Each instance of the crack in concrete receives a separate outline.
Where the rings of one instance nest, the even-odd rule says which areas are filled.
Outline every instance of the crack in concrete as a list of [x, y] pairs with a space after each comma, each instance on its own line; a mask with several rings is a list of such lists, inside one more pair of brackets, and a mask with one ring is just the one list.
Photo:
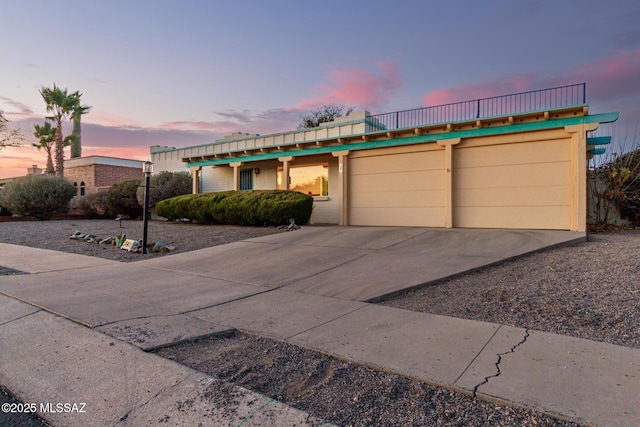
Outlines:
[[2, 323], [0, 323], [0, 327], [17, 321], [24, 318], [28, 317], [42, 311], [42, 309], [38, 308], [36, 311], [29, 313], [23, 315], [17, 318], [12, 319]]
[[141, 409], [148, 405], [155, 399], [160, 396], [169, 392], [173, 389], [179, 386], [184, 383], [191, 378], [202, 373], [199, 372], [193, 372], [188, 374], [184, 377], [176, 382], [175, 384], [164, 387], [159, 390], [152, 396], [146, 400], [129, 409], [112, 427], [122, 426], [124, 422], [126, 424], [128, 418], [130, 414]]
[[475, 386], [472, 391], [473, 397], [477, 397], [477, 392], [480, 387], [488, 383], [491, 378], [496, 378], [502, 374], [500, 367], [502, 361], [502, 357], [514, 352], [519, 346], [525, 343], [530, 335], [529, 333], [529, 329], [525, 329], [525, 335], [521, 341], [512, 346], [510, 350], [502, 353], [497, 353], [498, 359], [495, 364], [497, 370], [496, 374], [485, 377], [483, 381]]

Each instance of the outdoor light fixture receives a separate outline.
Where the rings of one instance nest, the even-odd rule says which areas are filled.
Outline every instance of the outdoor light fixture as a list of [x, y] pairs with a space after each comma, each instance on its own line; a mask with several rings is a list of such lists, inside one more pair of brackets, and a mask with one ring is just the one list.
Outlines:
[[153, 171], [153, 163], [148, 160], [142, 164], [143, 173], [145, 174], [145, 192], [144, 197], [143, 220], [143, 232], [142, 253], [147, 255], [147, 246], [148, 224], [149, 211], [148, 213], [149, 202], [150, 178]]

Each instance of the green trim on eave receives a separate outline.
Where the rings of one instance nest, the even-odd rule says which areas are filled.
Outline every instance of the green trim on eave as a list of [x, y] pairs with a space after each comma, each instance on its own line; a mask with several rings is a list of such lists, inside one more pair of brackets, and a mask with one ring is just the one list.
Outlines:
[[613, 137], [609, 136], [600, 136], [598, 137], [588, 137], [587, 140], [587, 145], [606, 145], [610, 143]]
[[618, 112], [600, 114], [542, 121], [466, 130], [453, 131], [435, 134], [417, 136], [376, 141], [327, 146], [259, 154], [241, 155], [234, 157], [193, 162], [187, 162], [187, 167], [223, 165], [236, 162], [248, 162], [275, 159], [279, 157], [294, 156], [305, 156], [349, 150], [359, 150], [409, 145], [433, 142], [446, 139], [480, 137], [542, 130], [582, 124], [615, 122], [619, 116]]
[[602, 147], [598, 147], [600, 148], [595, 148], [591, 150], [590, 150], [586, 153], [593, 155], [600, 155], [605, 153], [606, 152], [606, 148]]

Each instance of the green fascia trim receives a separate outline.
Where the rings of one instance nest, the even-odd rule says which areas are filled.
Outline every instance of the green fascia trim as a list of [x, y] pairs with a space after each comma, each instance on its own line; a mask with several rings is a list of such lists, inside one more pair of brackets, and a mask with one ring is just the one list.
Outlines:
[[593, 149], [588, 151], [588, 154], [597, 155], [603, 154], [606, 152], [606, 148], [600, 147], [599, 148], [595, 148]]
[[600, 136], [598, 137], [588, 137], [587, 140], [587, 145], [606, 145], [610, 143], [613, 137], [609, 136]]
[[223, 165], [236, 162], [247, 162], [267, 160], [290, 156], [305, 156], [349, 150], [354, 151], [359, 150], [400, 146], [435, 142], [441, 140], [460, 138], [482, 137], [486, 136], [535, 131], [582, 124], [615, 122], [619, 116], [619, 112], [613, 112], [586, 116], [582, 116], [527, 123], [507, 125], [495, 127], [454, 131], [435, 134], [376, 141], [317, 147], [260, 154], [245, 155], [229, 158], [188, 162], [187, 167]]

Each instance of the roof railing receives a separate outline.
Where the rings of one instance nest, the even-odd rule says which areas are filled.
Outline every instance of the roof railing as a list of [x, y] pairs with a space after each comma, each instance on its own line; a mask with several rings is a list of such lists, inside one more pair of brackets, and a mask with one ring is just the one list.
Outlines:
[[366, 132], [399, 129], [443, 123], [449, 123], [547, 110], [586, 105], [586, 83], [576, 84], [532, 91], [447, 104], [373, 115], [367, 117]]

